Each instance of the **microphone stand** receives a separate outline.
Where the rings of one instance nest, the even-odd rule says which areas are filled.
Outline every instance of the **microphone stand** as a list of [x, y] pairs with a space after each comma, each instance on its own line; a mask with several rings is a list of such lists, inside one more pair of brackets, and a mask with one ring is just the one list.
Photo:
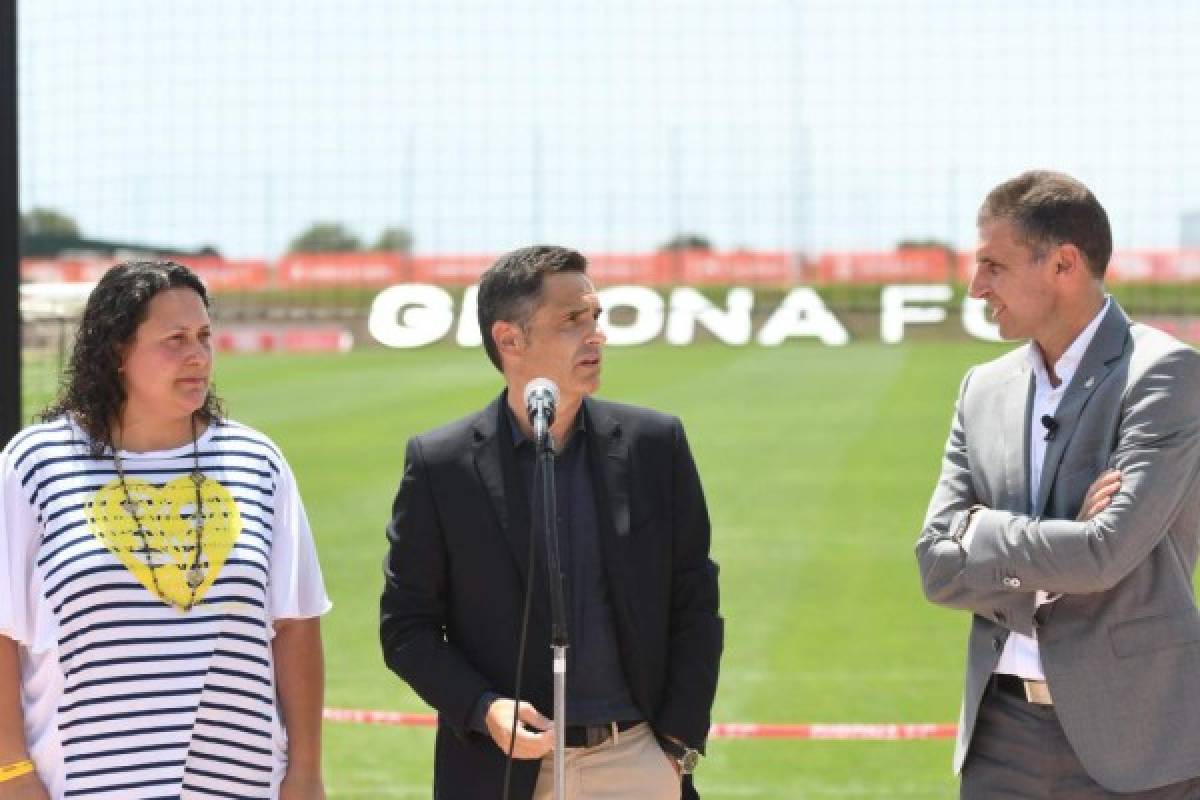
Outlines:
[[556, 501], [554, 440], [547, 428], [537, 439], [537, 459], [541, 474], [543, 525], [546, 543], [547, 563], [551, 604], [551, 634], [553, 689], [554, 758], [554, 800], [566, 800], [565, 779], [566, 678], [568, 637], [564, 596], [564, 577], [560, 561]]

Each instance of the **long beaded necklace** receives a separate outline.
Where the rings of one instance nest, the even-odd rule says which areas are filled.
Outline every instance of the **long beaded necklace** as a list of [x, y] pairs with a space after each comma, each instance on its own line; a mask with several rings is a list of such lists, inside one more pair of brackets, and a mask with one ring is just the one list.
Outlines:
[[[202, 490], [206, 477], [200, 469], [195, 415], [190, 419], [192, 446], [193, 469], [189, 476], [195, 491], [195, 510], [192, 520], [196, 541], [191, 564], [185, 574], [185, 580], [190, 592], [189, 601], [180, 608], [186, 613], [195, 606], [197, 589], [203, 584], [207, 571], [201, 566], [204, 547], [204, 531], [206, 518]], [[154, 557], [162, 551], [149, 546], [149, 533], [144, 526], [139, 510], [139, 505], [132, 498], [126, 479], [124, 465], [118, 449], [113, 446], [113, 460], [124, 497], [121, 505], [135, 522], [135, 532], [141, 544], [139, 551], [150, 570], [155, 592], [161, 598], [170, 603], [170, 599], [162, 592], [157, 575], [158, 565]]]

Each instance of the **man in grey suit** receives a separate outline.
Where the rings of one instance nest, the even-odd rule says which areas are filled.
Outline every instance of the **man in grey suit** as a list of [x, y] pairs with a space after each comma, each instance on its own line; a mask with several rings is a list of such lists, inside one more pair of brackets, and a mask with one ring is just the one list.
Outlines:
[[1200, 538], [1200, 353], [1162, 332], [1131, 322], [1102, 286], [1112, 244], [1106, 212], [1086, 186], [1063, 174], [1039, 171], [1023, 174], [992, 189], [980, 209], [976, 272], [968, 291], [986, 302], [1004, 338], [1030, 340], [1015, 351], [969, 371], [961, 385], [940, 474], [916, 549], [924, 591], [931, 602], [973, 613], [955, 765], [963, 798], [1199, 798], [1200, 782], [1200, 620], [1192, 585]]

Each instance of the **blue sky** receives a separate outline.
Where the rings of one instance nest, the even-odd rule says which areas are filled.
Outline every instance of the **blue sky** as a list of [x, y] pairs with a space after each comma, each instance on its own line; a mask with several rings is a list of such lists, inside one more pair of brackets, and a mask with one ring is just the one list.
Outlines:
[[971, 246], [974, 209], [989, 186], [1031, 165], [1063, 169], [1090, 183], [1111, 213], [1118, 246], [1177, 246], [1181, 213], [1200, 208], [1199, 4], [1178, 0], [1056, 2], [940, 0], [901, 2], [631, 2], [396, 0], [109, 0], [102, 4], [49, 0], [22, 0], [19, 4], [22, 204], [61, 207], [90, 234], [179, 245], [211, 243], [233, 256], [276, 256], [295, 233], [316, 219], [341, 220], [369, 240], [390, 223], [410, 226], [423, 252], [494, 252], [539, 239], [610, 251], [651, 249], [680, 229], [704, 232], [719, 246], [815, 250], [889, 248], [901, 237], [934, 237]]

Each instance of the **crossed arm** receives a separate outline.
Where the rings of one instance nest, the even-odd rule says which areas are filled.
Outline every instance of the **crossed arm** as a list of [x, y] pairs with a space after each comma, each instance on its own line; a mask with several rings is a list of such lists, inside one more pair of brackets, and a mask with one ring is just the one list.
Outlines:
[[[1108, 590], [1137, 567], [1161, 541], [1200, 476], [1200, 357], [1192, 350], [1177, 350], [1157, 361], [1126, 391], [1117, 444], [1109, 463], [1121, 476], [1115, 487], [1109, 474], [1100, 475], [1088, 491], [1077, 520], [1043, 519], [997, 509], [983, 509], [975, 514], [969, 548], [952, 538], [951, 523], [957, 513], [979, 503], [972, 484], [963, 409], [969, 376], [964, 380], [943, 461], [942, 469], [916, 549], [925, 594], [934, 603], [969, 610], [1015, 631], [1030, 633], [1037, 589], [1055, 593], [1085, 594]], [[1019, 589], [1012, 588], [1012, 578], [1019, 580]]]

